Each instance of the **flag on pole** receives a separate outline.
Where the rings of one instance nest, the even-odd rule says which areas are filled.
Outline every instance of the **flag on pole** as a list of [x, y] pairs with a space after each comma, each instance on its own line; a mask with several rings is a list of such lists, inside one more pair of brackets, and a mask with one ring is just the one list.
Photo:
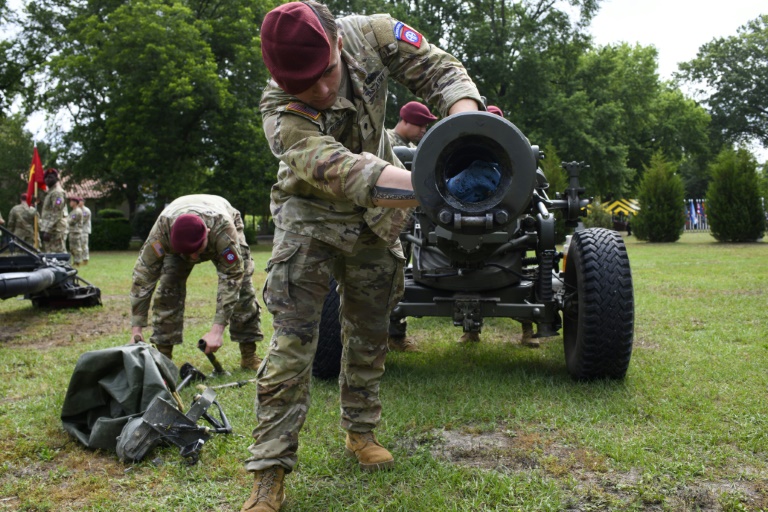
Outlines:
[[36, 196], [35, 191], [35, 183], [37, 183], [37, 188], [44, 190], [48, 190], [45, 184], [43, 173], [44, 174], [42, 165], [37, 148], [35, 147], [33, 151], [33, 156], [30, 168], [27, 193], [27, 204], [31, 206]]

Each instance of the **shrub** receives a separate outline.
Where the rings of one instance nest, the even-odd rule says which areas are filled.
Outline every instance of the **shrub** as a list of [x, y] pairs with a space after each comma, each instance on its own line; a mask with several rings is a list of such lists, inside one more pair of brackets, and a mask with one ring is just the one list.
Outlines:
[[154, 224], [162, 210], [160, 209], [146, 209], [141, 211], [136, 212], [131, 220], [131, 224], [134, 235], [140, 238], [143, 243], [146, 239]]
[[760, 191], [756, 169], [757, 164], [753, 155], [743, 147], [737, 150], [727, 149], [722, 151], [710, 167], [712, 178], [707, 193], [706, 213], [712, 234], [719, 242], [741, 242], [756, 241], [765, 234], [765, 219], [760, 197]]
[[645, 240], [651, 242], [675, 242], [681, 237], [685, 224], [685, 193], [682, 180], [675, 172], [675, 167], [665, 159], [662, 154], [658, 152], [652, 156], [650, 166], [645, 168], [645, 172], [638, 190], [638, 200], [640, 204], [640, 210], [631, 224], [638, 240]]
[[[128, 250], [132, 234], [132, 230], [129, 221], [120, 210], [104, 209], [106, 210], [100, 210], [92, 222], [92, 231], [89, 242], [91, 250]], [[118, 217], [115, 212], [119, 213]]]
[[598, 227], [601, 228], [613, 229], [613, 223], [612, 216], [602, 205], [600, 198], [595, 198], [588, 209], [588, 213], [583, 222], [585, 227], [590, 228]]

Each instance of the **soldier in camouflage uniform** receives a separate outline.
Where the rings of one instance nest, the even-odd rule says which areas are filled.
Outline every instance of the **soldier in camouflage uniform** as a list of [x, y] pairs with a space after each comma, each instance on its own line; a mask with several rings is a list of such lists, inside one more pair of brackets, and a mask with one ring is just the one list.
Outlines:
[[82, 264], [87, 266], [89, 259], [89, 237], [92, 231], [91, 216], [91, 211], [85, 204], [85, 199], [80, 197], [79, 204], [83, 214], [82, 235], [81, 242], [83, 259]]
[[40, 247], [39, 242], [35, 244], [35, 233], [34, 226], [35, 218], [39, 216], [37, 209], [27, 204], [27, 194], [23, 192], [20, 196], [20, 203], [12, 208], [9, 215], [8, 224], [8, 229], [25, 242], [34, 247]]
[[82, 240], [83, 218], [82, 211], [79, 207], [79, 198], [75, 197], [69, 197], [69, 205], [71, 209], [68, 219], [68, 237], [69, 251], [72, 257], [72, 262], [75, 267], [79, 267], [83, 259], [82, 250]]
[[66, 253], [67, 220], [68, 216], [67, 201], [66, 195], [60, 184], [58, 170], [50, 169], [45, 173], [44, 178], [48, 191], [44, 200], [41, 215], [40, 228], [43, 252], [52, 253]]
[[153, 333], [150, 340], [167, 357], [172, 357], [173, 346], [182, 343], [183, 321], [187, 279], [195, 264], [211, 260], [216, 267], [219, 278], [215, 316], [211, 330], [201, 338], [206, 342], [206, 353], [216, 352], [222, 344], [224, 328], [229, 322], [231, 339], [239, 345], [241, 356], [241, 368], [257, 370], [261, 361], [255, 353], [257, 341], [264, 339], [260, 327], [260, 311], [252, 281], [254, 268], [240, 213], [223, 197], [199, 194], [180, 197], [168, 205], [161, 213], [145, 241], [133, 271], [133, 282], [130, 294], [132, 313], [132, 341], [143, 340], [142, 328], [146, 326], [151, 297], [157, 286], [153, 307]]
[[324, 5], [311, 1], [286, 3], [268, 13], [262, 26], [262, 55], [272, 77], [264, 91], [260, 105], [266, 135], [273, 153], [280, 159], [278, 177], [271, 194], [271, 211], [277, 228], [264, 291], [265, 304], [273, 316], [274, 333], [267, 356], [259, 371], [256, 429], [245, 468], [255, 474], [253, 491], [242, 511], [278, 511], [285, 496], [283, 478], [296, 465], [299, 434], [307, 414], [312, 361], [317, 347], [319, 321], [331, 274], [339, 284], [343, 350], [340, 376], [341, 426], [347, 432], [346, 451], [356, 457], [362, 470], [371, 471], [393, 467], [394, 459], [372, 434], [382, 415], [379, 390], [387, 349], [387, 331], [390, 311], [403, 288], [403, 256], [398, 236], [411, 208], [417, 205], [408, 173], [396, 158], [383, 128], [389, 75], [446, 114], [478, 109], [482, 104], [478, 91], [457, 59], [429, 44], [419, 33], [386, 15], [344, 17], [336, 20]]
[[429, 124], [437, 119], [430, 111], [428, 107], [416, 101], [412, 101], [405, 104], [400, 110], [400, 119], [395, 127], [387, 130], [387, 134], [392, 147], [399, 146], [403, 146], [415, 148], [426, 132]]

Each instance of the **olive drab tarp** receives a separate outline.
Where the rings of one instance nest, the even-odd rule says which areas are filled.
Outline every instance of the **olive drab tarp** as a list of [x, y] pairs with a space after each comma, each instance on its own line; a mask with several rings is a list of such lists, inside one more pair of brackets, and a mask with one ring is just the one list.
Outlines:
[[69, 384], [61, 413], [61, 419], [65, 430], [75, 437], [88, 448], [115, 451], [118, 437], [126, 423], [133, 417], [143, 414], [154, 398], [159, 396], [169, 401], [173, 400], [171, 392], [176, 390], [179, 373], [173, 362], [146, 343], [132, 344], [84, 353], [79, 358]]

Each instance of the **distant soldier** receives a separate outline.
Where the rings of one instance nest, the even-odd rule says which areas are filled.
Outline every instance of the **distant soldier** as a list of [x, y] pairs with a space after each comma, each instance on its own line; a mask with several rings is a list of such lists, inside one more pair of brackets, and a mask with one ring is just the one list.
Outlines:
[[143, 339], [142, 328], [146, 326], [151, 298], [157, 284], [157, 290], [153, 304], [153, 333], [150, 339], [162, 353], [171, 359], [174, 345], [182, 343], [183, 323], [187, 279], [196, 263], [211, 260], [216, 267], [219, 278], [216, 311], [210, 331], [201, 338], [206, 342], [206, 353], [216, 352], [222, 344], [224, 328], [230, 323], [231, 340], [239, 344], [241, 355], [241, 368], [257, 370], [262, 361], [255, 355], [256, 343], [264, 338], [260, 328], [260, 310], [252, 281], [254, 265], [244, 234], [244, 228], [240, 213], [223, 197], [201, 194], [179, 197], [162, 211], [145, 241], [133, 271], [133, 282], [130, 294], [132, 314], [132, 342]]
[[83, 216], [81, 208], [79, 206], [80, 197], [70, 197], [69, 200], [71, 211], [68, 218], [68, 228], [69, 232], [68, 236], [69, 250], [72, 257], [72, 262], [75, 267], [79, 267], [83, 259], [82, 242]]
[[66, 253], [67, 218], [68, 214], [66, 195], [59, 181], [59, 172], [55, 169], [50, 169], [45, 173], [44, 178], [48, 191], [43, 204], [40, 227], [43, 252], [54, 253]]
[[32, 206], [27, 205], [27, 194], [23, 192], [20, 196], [20, 203], [12, 208], [9, 215], [8, 224], [8, 229], [25, 242], [32, 246], [39, 247], [39, 241], [35, 245], [35, 236], [34, 225], [35, 217], [39, 217], [37, 210]]
[[91, 211], [85, 204], [85, 199], [80, 197], [79, 205], [83, 213], [82, 233], [81, 238], [83, 259], [82, 264], [87, 266], [89, 259], [89, 238], [92, 229], [91, 220]]
[[386, 130], [391, 146], [403, 146], [415, 148], [426, 132], [429, 124], [437, 119], [430, 111], [428, 107], [416, 101], [412, 101], [405, 104], [400, 110], [400, 119], [395, 128]]

